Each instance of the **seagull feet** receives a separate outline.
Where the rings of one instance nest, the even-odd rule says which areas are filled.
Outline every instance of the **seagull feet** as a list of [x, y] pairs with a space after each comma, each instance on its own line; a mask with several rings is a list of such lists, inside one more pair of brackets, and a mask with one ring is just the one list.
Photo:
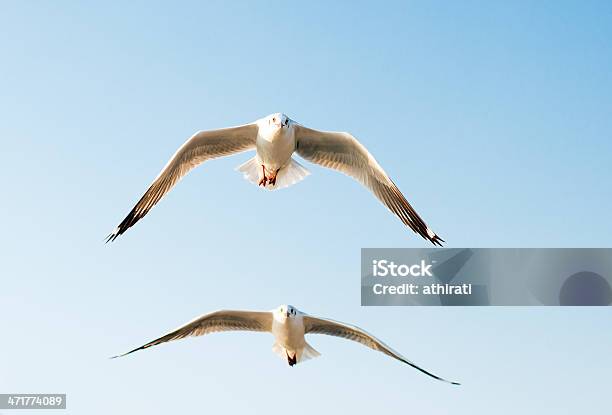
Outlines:
[[276, 183], [277, 176], [280, 169], [277, 169], [272, 177], [268, 178], [269, 182], [270, 185], [274, 186]]
[[258, 186], [262, 186], [264, 187], [267, 185], [268, 181], [266, 174], [265, 166], [263, 164], [261, 165], [262, 169], [263, 178], [259, 181]]
[[263, 176], [261, 180], [259, 181], [258, 186], [262, 186], [264, 187], [269, 184], [273, 187], [276, 183], [277, 175], [280, 169], [280, 168], [275, 171], [273, 176], [268, 177], [267, 175], [266, 177], [266, 170], [264, 165], [262, 165], [262, 172]]
[[294, 357], [289, 356], [288, 352], [286, 352], [287, 357], [288, 361], [288, 363], [291, 367], [294, 366], [297, 362], [297, 356], [296, 352], [293, 356]]

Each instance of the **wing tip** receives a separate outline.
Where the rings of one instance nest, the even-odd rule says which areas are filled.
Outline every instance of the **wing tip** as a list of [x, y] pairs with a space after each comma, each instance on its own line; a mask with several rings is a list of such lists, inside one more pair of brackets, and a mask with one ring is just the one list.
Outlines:
[[435, 379], [441, 381], [445, 383], [449, 383], [449, 384], [457, 386], [461, 386], [461, 383], [453, 381], [448, 380], [432, 374], [428, 373], [427, 373]]
[[404, 358], [399, 359], [399, 360], [415, 369], [424, 374], [434, 379], [442, 382], [451, 384], [452, 385], [459, 386], [462, 384], [454, 381], [450, 381], [439, 376], [422, 368], [414, 363]]
[[133, 352], [135, 350], [132, 350], [132, 351], [116, 355], [109, 357], [109, 360], [112, 360], [123, 357]]
[[429, 228], [426, 228], [426, 231], [424, 235], [422, 235], [422, 236], [436, 246], [442, 247], [445, 242], [445, 241]]
[[114, 231], [105, 237], [105, 244], [108, 244], [109, 242], [113, 242], [119, 235], [118, 229], [115, 229]]
[[113, 242], [129, 228], [122, 225], [124, 224], [122, 224], [118, 226], [105, 238], [105, 243]]
[[436, 235], [434, 237], [429, 239], [433, 244], [437, 246], [442, 247], [445, 242], [445, 240]]
[[128, 214], [125, 218], [106, 238], [106, 243], [115, 241], [115, 240], [146, 215], [148, 210], [142, 213], [138, 210], [138, 203]]
[[148, 344], [143, 346], [142, 346], [132, 350], [121, 354], [109, 357], [110, 361], [111, 360], [123, 357], [133, 353], [137, 351], [145, 349], [149, 347], [150, 345]]

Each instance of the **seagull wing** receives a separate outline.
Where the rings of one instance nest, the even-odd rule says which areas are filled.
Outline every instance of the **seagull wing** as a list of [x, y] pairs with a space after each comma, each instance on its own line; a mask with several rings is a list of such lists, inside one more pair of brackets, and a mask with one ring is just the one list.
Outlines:
[[323, 334], [348, 339], [362, 344], [374, 350], [379, 351], [402, 362], [407, 364], [425, 374], [438, 380], [457, 385], [460, 383], [448, 381], [418, 366], [395, 351], [378, 339], [360, 328], [343, 323], [331, 320], [309, 316], [304, 316], [303, 320], [305, 328], [305, 334]]
[[185, 142], [176, 152], [156, 178], [138, 202], [125, 218], [107, 238], [107, 242], [113, 241], [147, 214], [152, 207], [164, 197], [179, 180], [195, 167], [208, 160], [230, 155], [255, 148], [255, 144], [258, 131], [257, 124], [249, 124], [241, 126], [222, 129], [198, 132]]
[[295, 133], [297, 145], [296, 152], [305, 159], [328, 168], [337, 170], [352, 177], [371, 190], [378, 199], [392, 212], [400, 218], [403, 223], [424, 238], [439, 246], [444, 241], [431, 230], [417, 213], [386, 173], [364, 146], [352, 135], [342, 132], [322, 132], [296, 124]]
[[125, 356], [125, 355], [163, 343], [193, 336], [200, 336], [215, 332], [230, 331], [253, 331], [266, 332], [271, 331], [272, 323], [272, 312], [266, 312], [247, 311], [227, 310], [221, 310], [204, 315], [165, 335], [144, 345], [123, 354], [113, 357], [113, 358]]

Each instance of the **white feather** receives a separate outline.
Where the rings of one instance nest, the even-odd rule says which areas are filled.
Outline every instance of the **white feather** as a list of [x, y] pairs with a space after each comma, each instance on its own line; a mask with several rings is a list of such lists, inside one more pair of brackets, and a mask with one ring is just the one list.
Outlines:
[[[311, 174], [307, 169], [295, 160], [291, 158], [288, 164], [277, 173], [276, 182], [275, 186], [268, 183], [265, 187], [268, 190], [276, 190], [290, 186], [299, 182]], [[236, 168], [237, 171], [241, 172], [246, 180], [258, 186], [263, 174], [261, 163], [256, 156], [255, 156]]]

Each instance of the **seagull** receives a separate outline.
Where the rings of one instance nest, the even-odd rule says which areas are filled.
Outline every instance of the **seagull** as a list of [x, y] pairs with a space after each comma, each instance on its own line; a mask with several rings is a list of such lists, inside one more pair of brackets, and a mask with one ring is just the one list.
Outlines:
[[292, 157], [294, 153], [311, 162], [343, 173], [355, 179], [370, 190], [379, 200], [407, 226], [422, 237], [435, 245], [442, 246], [443, 239], [430, 229], [367, 149], [349, 133], [320, 131], [305, 127], [281, 113], [275, 113], [251, 123], [235, 127], [197, 132], [179, 148], [126, 217], [107, 238], [106, 242], [113, 241], [145, 216], [172, 188], [183, 177], [191, 170], [205, 161], [255, 149], [256, 155], [237, 168], [247, 180], [267, 190], [274, 190], [290, 186], [304, 179], [310, 172]]
[[460, 384], [446, 380], [418, 366], [405, 358], [372, 335], [357, 327], [329, 319], [314, 317], [302, 312], [290, 305], [281, 305], [270, 311], [254, 311], [222, 310], [213, 312], [203, 315], [157, 339], [143, 345], [126, 353], [112, 357], [113, 359], [127, 355], [137, 351], [171, 341], [193, 336], [200, 336], [215, 332], [230, 331], [248, 331], [271, 332], [275, 339], [272, 350], [292, 367], [298, 363], [320, 356], [319, 352], [306, 342], [305, 334], [324, 334], [354, 341], [387, 355], [402, 362], [435, 379], [456, 385]]

